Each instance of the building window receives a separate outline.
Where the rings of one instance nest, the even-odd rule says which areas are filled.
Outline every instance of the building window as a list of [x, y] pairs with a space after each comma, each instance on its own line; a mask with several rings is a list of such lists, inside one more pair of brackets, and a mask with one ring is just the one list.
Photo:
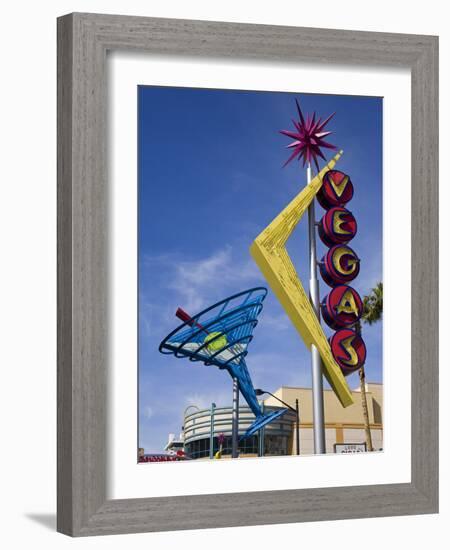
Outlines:
[[283, 456], [288, 454], [288, 437], [281, 435], [272, 435], [266, 434], [264, 442], [264, 454], [267, 455]]
[[[210, 442], [209, 437], [203, 439], [190, 442], [185, 445], [185, 450], [188, 457], [193, 459], [209, 457], [210, 453]], [[256, 435], [239, 442], [239, 451], [241, 455], [250, 454], [258, 454], [258, 439]], [[232, 449], [232, 439], [230, 435], [224, 439], [222, 450], [222, 455], [231, 455]], [[219, 445], [217, 437], [214, 437], [213, 452], [216, 453], [219, 449]]]

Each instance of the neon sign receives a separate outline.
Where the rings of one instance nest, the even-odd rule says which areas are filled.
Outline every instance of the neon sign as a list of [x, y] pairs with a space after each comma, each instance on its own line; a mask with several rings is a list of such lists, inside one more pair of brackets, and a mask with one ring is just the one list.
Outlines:
[[363, 303], [358, 293], [346, 283], [353, 281], [358, 275], [360, 270], [360, 261], [355, 251], [347, 244], [355, 237], [357, 230], [357, 224], [353, 215], [343, 206], [353, 198], [354, 189], [350, 177], [339, 171], [331, 170], [323, 177], [323, 184], [317, 196], [319, 203], [327, 210], [319, 223], [319, 235], [322, 241], [329, 249], [322, 259], [320, 265], [320, 273], [325, 283], [333, 289], [323, 300], [321, 304], [322, 317], [328, 326], [336, 331], [329, 340], [333, 357], [345, 376], [357, 370], [365, 363], [366, 355], [366, 346], [360, 334], [351, 328], [358, 323], [363, 311]]
[[330, 293], [323, 300], [321, 306], [322, 316], [327, 325], [332, 329], [336, 330], [354, 325], [361, 317], [363, 309], [363, 304], [358, 292], [351, 287], [346, 285], [339, 285], [332, 289]]
[[359, 259], [353, 249], [345, 245], [336, 245], [331, 248], [322, 259], [320, 266], [320, 271], [323, 279], [329, 286], [333, 287], [339, 284], [345, 284], [350, 282], [358, 276], [360, 267], [359, 266]]
[[330, 343], [333, 355], [336, 361], [343, 371], [344, 375], [349, 374], [360, 368], [364, 364], [366, 357], [366, 347], [362, 337], [353, 330], [348, 328], [339, 330], [330, 338]]
[[353, 187], [348, 177], [335, 176], [332, 180], [326, 175], [332, 172], [337, 175], [343, 173], [332, 170], [341, 156], [342, 150], [323, 168], [255, 239], [251, 246], [250, 251], [252, 256], [283, 308], [308, 348], [313, 344], [318, 349], [323, 365], [323, 373], [344, 408], [353, 404], [353, 397], [340, 364], [335, 360], [329, 343], [314, 309], [293, 264], [286, 247], [286, 243], [313, 200], [320, 192], [326, 180], [332, 193], [335, 185], [339, 188], [340, 200], [349, 200], [353, 195]]
[[322, 241], [326, 246], [330, 247], [336, 244], [345, 244], [356, 236], [357, 228], [356, 221], [351, 212], [342, 207], [333, 207], [326, 212], [319, 224], [319, 235]]
[[349, 176], [338, 170], [330, 170], [325, 175], [323, 179], [322, 186], [317, 195], [317, 200], [322, 207], [327, 210], [335, 206], [343, 206], [353, 198], [353, 185]]

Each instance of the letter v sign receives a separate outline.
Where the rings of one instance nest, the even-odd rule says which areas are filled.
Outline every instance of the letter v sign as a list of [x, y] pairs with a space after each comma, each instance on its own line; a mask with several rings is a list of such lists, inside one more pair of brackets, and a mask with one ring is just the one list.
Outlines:
[[318, 350], [322, 359], [324, 374], [343, 407], [347, 407], [353, 403], [352, 395], [344, 376], [333, 356], [327, 338], [311, 305], [308, 297], [285, 247], [286, 242], [322, 185], [322, 180], [327, 171], [332, 169], [342, 154], [341, 150], [312, 180], [258, 236], [250, 247], [250, 253], [279, 301], [308, 348], [314, 344]]
[[346, 187], [349, 180], [348, 176], [345, 176], [343, 180], [340, 184], [336, 184], [331, 174], [330, 173], [329, 180], [331, 185], [336, 194], [336, 195], [339, 199], [343, 193], [344, 192]]

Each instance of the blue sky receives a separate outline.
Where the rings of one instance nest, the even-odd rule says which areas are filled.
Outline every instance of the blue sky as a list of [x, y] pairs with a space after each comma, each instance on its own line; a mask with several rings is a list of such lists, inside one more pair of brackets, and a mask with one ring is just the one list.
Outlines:
[[[328, 128], [334, 132], [328, 140], [345, 151], [336, 168], [349, 174], [354, 184], [355, 195], [348, 206], [358, 221], [358, 234], [350, 243], [361, 259], [361, 272], [351, 285], [363, 296], [382, 278], [382, 99], [370, 97], [153, 87], [139, 87], [139, 444], [148, 452], [161, 452], [169, 434], [180, 432], [184, 409], [191, 404], [207, 408], [213, 400], [218, 406], [231, 404], [231, 379], [219, 369], [159, 354], [159, 341], [179, 323], [174, 314], [179, 305], [192, 314], [233, 293], [255, 286], [267, 286], [249, 252], [250, 243], [305, 185], [305, 170], [295, 161], [282, 168], [288, 154], [285, 147], [291, 140], [278, 133], [279, 129], [292, 129], [291, 119], [296, 117], [295, 97], [299, 99], [304, 113], [315, 111], [322, 117], [337, 111]], [[311, 387], [310, 354], [270, 290], [247, 356], [247, 363], [255, 386], [273, 391], [282, 385]], [[367, 346], [366, 376], [368, 381], [382, 382], [382, 322], [370, 327], [364, 325], [363, 336]], [[287, 244], [301, 280], [308, 281], [308, 249], [306, 220], [302, 220]], [[358, 374], [347, 377], [351, 389], [358, 386]], [[321, 300], [330, 289], [320, 282]], [[327, 250], [318, 239], [318, 257]], [[317, 205], [316, 214], [318, 218], [325, 212]], [[328, 159], [335, 153], [324, 150]]]

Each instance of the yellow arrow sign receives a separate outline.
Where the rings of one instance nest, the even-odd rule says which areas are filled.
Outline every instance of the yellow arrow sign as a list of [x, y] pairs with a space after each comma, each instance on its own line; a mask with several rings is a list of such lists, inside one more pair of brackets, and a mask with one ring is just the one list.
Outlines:
[[314, 344], [318, 350], [322, 359], [324, 374], [343, 407], [347, 407], [353, 403], [352, 395], [344, 376], [333, 356], [327, 339], [286, 249], [285, 244], [322, 185], [324, 174], [333, 168], [343, 152], [341, 150], [312, 180], [260, 234], [251, 245], [250, 250], [251, 254], [286, 313], [308, 347]]

